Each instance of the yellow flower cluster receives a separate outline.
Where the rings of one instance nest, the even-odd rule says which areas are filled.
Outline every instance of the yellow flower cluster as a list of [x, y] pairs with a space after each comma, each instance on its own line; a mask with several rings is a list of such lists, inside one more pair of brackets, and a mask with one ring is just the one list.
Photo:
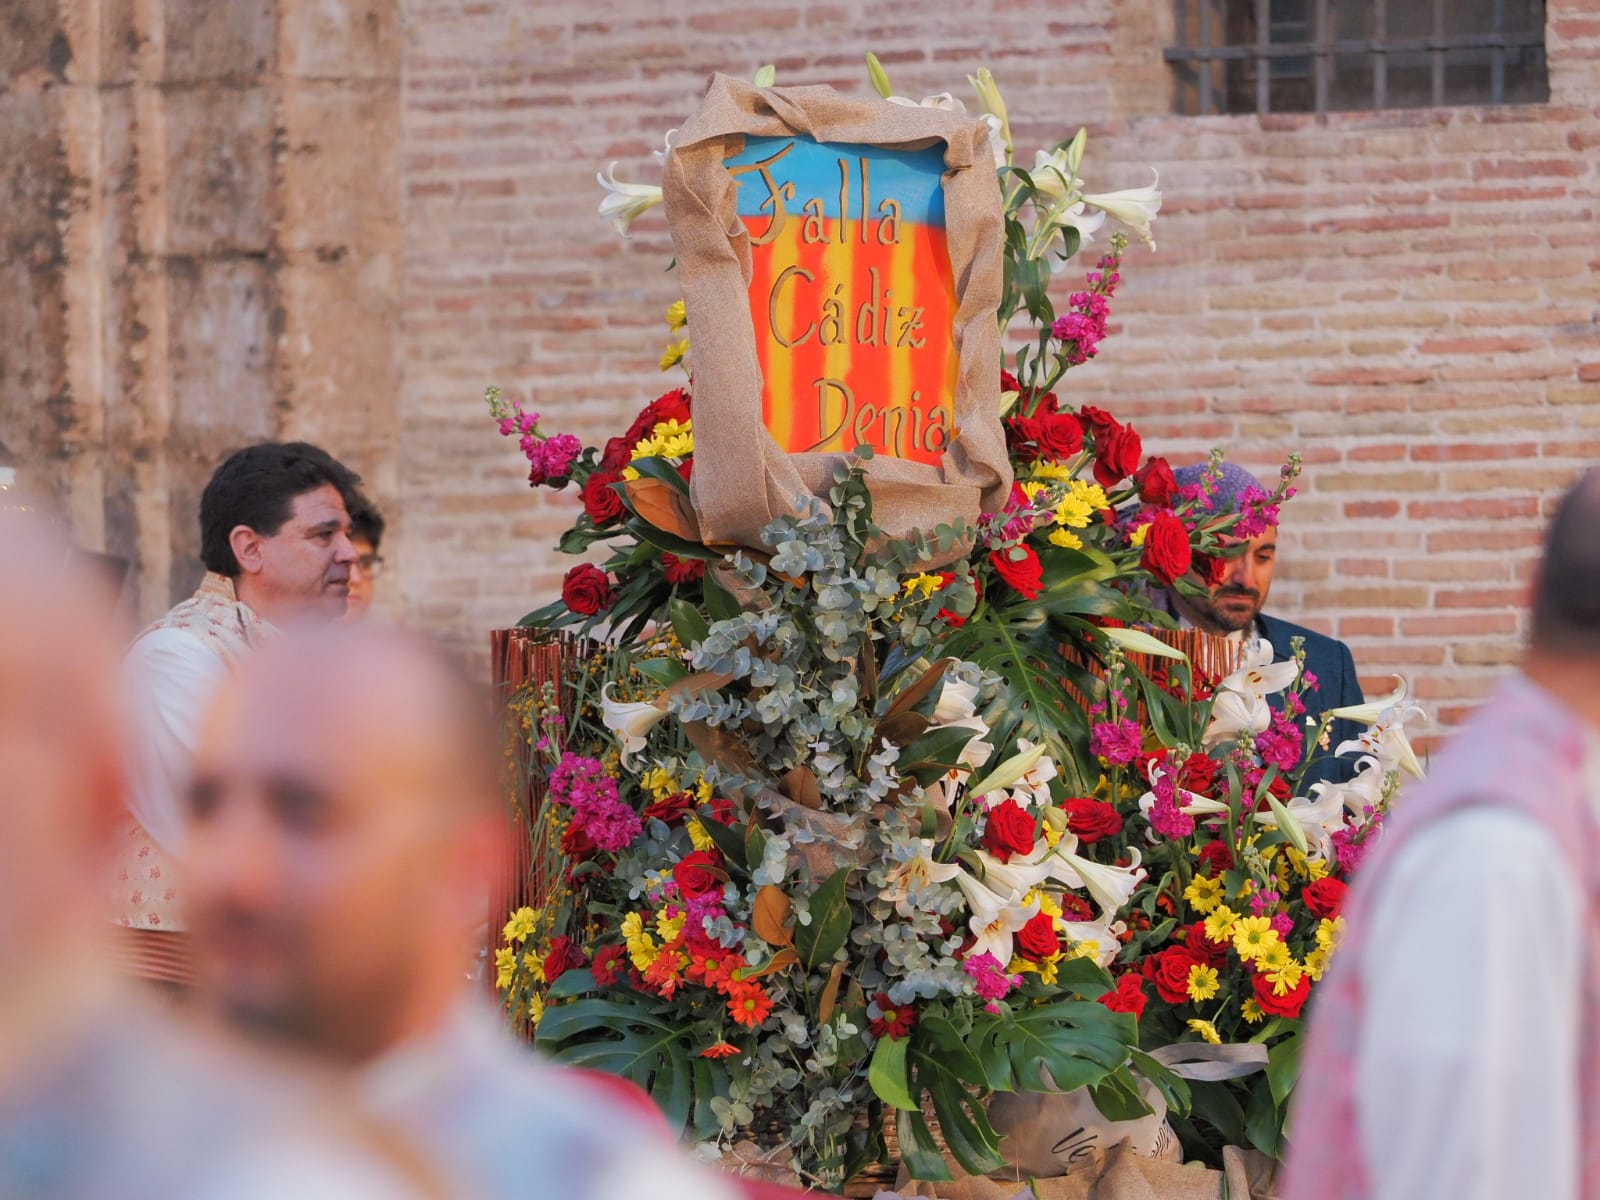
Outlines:
[[908, 597], [918, 593], [924, 599], [930, 598], [942, 585], [942, 580], [940, 576], [922, 573], [908, 578], [902, 585], [902, 594]]
[[654, 938], [646, 929], [644, 916], [637, 912], [630, 912], [624, 919], [620, 929], [631, 959], [636, 969], [642, 972], [650, 966], [660, 954], [660, 949]]
[[1082, 549], [1083, 541], [1072, 531], [1087, 528], [1097, 512], [1109, 507], [1109, 501], [1102, 487], [1072, 477], [1063, 463], [1043, 462], [1035, 466], [1034, 478], [1018, 485], [1031, 502], [1054, 485], [1064, 483], [1066, 487], [1055, 502], [1053, 528], [1047, 539], [1052, 545], [1072, 549]]
[[525, 906], [515, 910], [503, 930], [503, 939], [506, 943], [520, 945], [536, 932], [540, 914], [538, 910]]
[[664, 766], [656, 765], [644, 772], [640, 779], [641, 786], [650, 792], [654, 799], [660, 800], [679, 791], [676, 776]]
[[692, 454], [694, 449], [694, 441], [692, 433], [692, 420], [681, 422], [675, 419], [669, 419], [656, 424], [649, 435], [639, 441], [634, 447], [631, 453], [632, 460], [648, 457], [657, 457], [671, 459], [683, 459]]

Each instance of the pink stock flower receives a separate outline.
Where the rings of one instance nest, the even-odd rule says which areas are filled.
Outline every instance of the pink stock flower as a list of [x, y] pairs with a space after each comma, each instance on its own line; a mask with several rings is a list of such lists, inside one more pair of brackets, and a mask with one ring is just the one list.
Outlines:
[[1256, 736], [1255, 745], [1256, 751], [1264, 762], [1286, 773], [1295, 770], [1300, 764], [1303, 747], [1303, 732], [1287, 712], [1275, 713], [1268, 728]]
[[1090, 752], [1116, 766], [1124, 766], [1136, 760], [1142, 749], [1142, 736], [1138, 723], [1126, 718], [1098, 723], [1091, 728]]
[[1177, 773], [1169, 770], [1160, 772], [1152, 787], [1154, 801], [1148, 816], [1152, 830], [1161, 836], [1171, 839], [1185, 838], [1193, 834], [1196, 826], [1193, 816], [1182, 811], [1178, 802]]
[[1271, 502], [1271, 494], [1256, 486], [1248, 485], [1239, 495], [1239, 519], [1232, 531], [1235, 536], [1247, 539], [1257, 537], [1268, 529], [1278, 526], [1280, 518], [1280, 506]]
[[1022, 983], [1021, 975], [1007, 975], [1001, 963], [988, 951], [964, 960], [963, 969], [973, 980], [977, 995], [989, 1002], [984, 1007], [993, 1014], [1000, 1010], [997, 1002]]
[[1286, 913], [1279, 912], [1271, 918], [1271, 927], [1283, 938], [1287, 938], [1293, 930], [1293, 919]]

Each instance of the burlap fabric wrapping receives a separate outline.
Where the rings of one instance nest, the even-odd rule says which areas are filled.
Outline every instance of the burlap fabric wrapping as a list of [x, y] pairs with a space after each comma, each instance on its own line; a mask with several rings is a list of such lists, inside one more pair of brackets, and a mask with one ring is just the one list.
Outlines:
[[954, 400], [955, 437], [938, 466], [879, 456], [867, 468], [877, 524], [895, 536], [1002, 508], [1013, 478], [998, 414], [1000, 338], [996, 317], [1003, 282], [1003, 225], [1001, 198], [986, 127], [961, 113], [848, 98], [825, 86], [759, 89], [744, 81], [717, 74], [698, 112], [680, 131], [663, 173], [663, 192], [693, 336], [695, 461], [690, 494], [703, 540], [710, 545], [757, 545], [760, 528], [779, 515], [796, 512], [799, 497], [826, 493], [838, 453], [785, 453], [762, 424], [762, 383], [747, 292], [752, 272], [750, 236], [736, 213], [736, 183], [723, 162], [743, 147], [745, 136], [808, 135], [820, 142], [871, 144], [913, 150], [944, 142], [946, 232], [958, 300], [953, 332], [960, 365]]
[[1275, 1162], [1258, 1152], [1231, 1146], [1223, 1148], [1223, 1170], [1213, 1170], [1197, 1164], [1181, 1165], [1140, 1156], [1125, 1142], [1096, 1153], [1074, 1174], [1060, 1178], [1029, 1180], [1017, 1174], [1006, 1180], [996, 1177], [966, 1177], [944, 1182], [899, 1181], [895, 1190], [900, 1196], [937, 1197], [941, 1200], [1013, 1200], [1023, 1185], [1030, 1185], [1036, 1200], [1277, 1200]]

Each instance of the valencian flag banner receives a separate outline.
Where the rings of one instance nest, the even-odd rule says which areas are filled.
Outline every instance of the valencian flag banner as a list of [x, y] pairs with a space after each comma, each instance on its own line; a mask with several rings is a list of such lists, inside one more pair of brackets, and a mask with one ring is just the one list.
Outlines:
[[890, 457], [937, 464], [952, 440], [958, 359], [952, 329], [957, 300], [945, 227], [943, 145], [911, 150], [848, 143], [825, 144], [802, 136], [750, 138], [724, 164], [737, 182], [736, 209], [750, 236], [752, 267], [749, 296], [762, 381], [762, 420], [779, 446], [790, 452], [846, 452], [864, 444]]

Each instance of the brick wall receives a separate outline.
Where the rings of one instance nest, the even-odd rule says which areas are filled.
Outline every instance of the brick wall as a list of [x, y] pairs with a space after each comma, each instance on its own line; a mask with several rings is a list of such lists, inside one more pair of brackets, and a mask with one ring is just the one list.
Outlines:
[[594, 169], [616, 158], [621, 178], [656, 179], [651, 149], [691, 111], [706, 75], [776, 62], [781, 82], [822, 82], [863, 93], [862, 50], [876, 49], [901, 93], [966, 92], [965, 73], [987, 63], [1003, 85], [1025, 153], [1087, 124], [1091, 180], [1107, 188], [1145, 183], [1144, 163], [1159, 167], [1165, 199], [1156, 252], [1130, 251], [1112, 338], [1097, 361], [1068, 377], [1073, 399], [1110, 405], [1139, 424], [1150, 447], [1182, 460], [1215, 445], [1269, 473], [1291, 448], [1306, 455], [1306, 481], [1287, 518], [1273, 609], [1349, 640], [1372, 690], [1402, 671], [1446, 725], [1456, 721], [1518, 650], [1522, 601], [1543, 519], [1559, 489], [1600, 452], [1600, 240], [1595, 234], [1600, 138], [1600, 20], [1582, 0], [1550, 0], [1550, 105], [1364, 115], [1172, 117], [1163, 62], [1171, 5], [1155, 0], [1061, 4], [1015, 0], [957, 6], [793, 4], [764, 10], [713, 0], [682, 10], [651, 4], [541, 3], [535, 20], [517, 3], [421, 0], [411, 6], [406, 55], [406, 226], [404, 475], [414, 524], [408, 530], [405, 592], [416, 612], [476, 633], [552, 595], [564, 565], [546, 547], [573, 512], [573, 498], [526, 491], [514, 447], [499, 442], [474, 401], [486, 381], [530, 397], [556, 424], [592, 438], [611, 433], [660, 388], [661, 311], [675, 295], [663, 222], [647, 217], [623, 243], [595, 215]]
[[1130, 251], [1112, 337], [1096, 362], [1068, 377], [1073, 400], [1109, 405], [1138, 423], [1150, 448], [1181, 460], [1215, 444], [1269, 472], [1291, 447], [1306, 454], [1306, 487], [1290, 507], [1273, 609], [1349, 639], [1373, 689], [1401, 670], [1447, 725], [1456, 721], [1518, 650], [1521, 602], [1542, 521], [1556, 492], [1600, 450], [1600, 241], [1594, 233], [1600, 136], [1600, 19], [1591, 0], [1549, 0], [1550, 104], [1364, 115], [1179, 118], [1168, 114], [1168, 0], [984, 0], [944, 7], [899, 0], [855, 4], [539, 0], [264, 0], [222, 5], [194, 0], [30, 0], [16, 7], [28, 37], [0, 37], [1, 176], [0, 267], [0, 435], [45, 474], [81, 539], [139, 559], [147, 614], [193, 573], [193, 502], [212, 460], [250, 435], [313, 435], [361, 468], [395, 521], [384, 601], [470, 646], [554, 593], [564, 564], [548, 550], [576, 498], [527, 491], [516, 449], [497, 437], [478, 399], [486, 382], [533, 400], [556, 427], [602, 438], [661, 390], [662, 309], [676, 296], [660, 217], [645, 218], [625, 243], [598, 218], [594, 171], [615, 159], [622, 178], [656, 178], [650, 151], [693, 110], [708, 74], [776, 63], [781, 79], [866, 92], [861, 52], [876, 49], [902, 93], [966, 92], [965, 74], [987, 63], [1007, 92], [1023, 154], [1088, 125], [1090, 181], [1107, 188], [1142, 184], [1156, 165], [1166, 198], [1156, 252]]

